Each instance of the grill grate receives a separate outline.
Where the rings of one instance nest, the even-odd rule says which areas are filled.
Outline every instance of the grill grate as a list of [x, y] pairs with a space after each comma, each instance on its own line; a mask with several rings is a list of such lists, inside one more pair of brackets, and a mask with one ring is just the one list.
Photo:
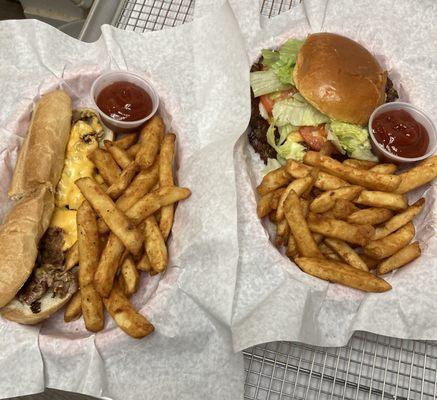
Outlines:
[[[256, 346], [243, 352], [246, 372], [245, 393], [245, 400], [301, 400], [305, 399], [338, 400], [375, 400], [435, 399], [437, 395], [437, 343], [396, 339], [357, 331], [347, 346], [340, 348], [327, 348], [311, 346], [299, 343], [281, 342], [274, 342]], [[140, 32], [177, 26], [192, 20], [194, 11], [194, 0], [126, 0], [117, 23], [118, 28]], [[261, 7], [261, 14], [270, 18], [290, 9], [301, 0], [263, 0]]]

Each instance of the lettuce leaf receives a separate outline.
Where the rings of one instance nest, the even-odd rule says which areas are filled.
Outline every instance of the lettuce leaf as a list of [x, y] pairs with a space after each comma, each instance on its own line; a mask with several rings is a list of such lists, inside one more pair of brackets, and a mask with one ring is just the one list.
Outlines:
[[266, 71], [258, 71], [250, 73], [250, 83], [255, 97], [258, 97], [262, 95], [284, 90], [290, 89], [292, 85], [282, 83], [278, 78], [273, 70], [268, 70]]
[[296, 61], [299, 50], [303, 43], [303, 41], [294, 39], [291, 39], [286, 42], [280, 47], [278, 52], [279, 56], [276, 62], [270, 64], [271, 70], [273, 70], [280, 81], [285, 84], [294, 84], [293, 77], [293, 69], [296, 63]]
[[371, 152], [371, 145], [369, 139], [369, 134], [367, 129], [360, 126], [338, 121], [332, 121], [329, 125], [329, 132], [328, 137], [335, 143], [339, 144], [349, 157], [363, 160], [374, 161], [378, 161], [377, 157]]
[[265, 48], [262, 52], [263, 59], [262, 63], [265, 67], [270, 68], [275, 62], [279, 60], [279, 52], [266, 49]]
[[281, 158], [286, 160], [291, 159], [302, 161], [305, 153], [306, 149], [303, 145], [292, 140], [291, 141], [290, 134], [282, 145], [278, 145], [275, 140], [275, 125], [271, 124], [267, 132], [267, 140], [270, 145], [277, 151], [278, 157], [278, 162]]
[[290, 124], [296, 126], [315, 126], [329, 121], [328, 117], [320, 112], [308, 103], [292, 98], [291, 98], [276, 102], [273, 108], [272, 113], [275, 123], [279, 127]]

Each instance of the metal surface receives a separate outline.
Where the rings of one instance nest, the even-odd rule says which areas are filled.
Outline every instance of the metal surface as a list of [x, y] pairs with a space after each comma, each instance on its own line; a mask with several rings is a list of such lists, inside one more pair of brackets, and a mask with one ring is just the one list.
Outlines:
[[[432, 342], [413, 341], [384, 337], [358, 331], [352, 338], [347, 346], [340, 348], [321, 348], [298, 343], [276, 342], [260, 345], [244, 351], [246, 379], [245, 386], [245, 400], [255, 400], [327, 399], [331, 400], [348, 399], [360, 400], [387, 399], [393, 400], [416, 399], [435, 399], [437, 395], [437, 345]], [[192, 20], [195, 0], [125, 0], [114, 18], [115, 24], [120, 28], [142, 32], [149, 30], [158, 30], [179, 25]], [[270, 18], [292, 8], [299, 0], [263, 0], [260, 13]]]

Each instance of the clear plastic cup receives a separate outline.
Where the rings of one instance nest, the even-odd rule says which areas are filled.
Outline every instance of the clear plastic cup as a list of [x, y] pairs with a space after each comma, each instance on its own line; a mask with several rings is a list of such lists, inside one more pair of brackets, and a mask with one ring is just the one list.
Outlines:
[[[389, 161], [397, 164], [406, 163], [413, 163], [427, 158], [434, 154], [437, 148], [437, 131], [433, 122], [423, 111], [409, 103], [403, 102], [394, 102], [390, 103], [387, 103], [380, 106], [374, 110], [370, 117], [368, 126], [373, 152], [383, 161]], [[429, 139], [429, 143], [428, 148], [425, 154], [419, 157], [412, 158], [406, 157], [401, 157], [394, 154], [385, 149], [384, 146], [377, 141], [373, 133], [372, 124], [374, 119], [381, 114], [387, 111], [391, 111], [393, 110], [404, 110], [410, 113], [413, 118], [424, 126], [428, 133]]]
[[[109, 128], [117, 132], [123, 133], [135, 131], [140, 127], [156, 113], [159, 105], [159, 96], [149, 81], [133, 73], [125, 71], [115, 71], [102, 74], [94, 81], [91, 88], [90, 95], [95, 107], [98, 111], [104, 124]], [[96, 104], [96, 100], [102, 89], [118, 81], [126, 81], [134, 84], [140, 87], [146, 91], [152, 100], [152, 112], [144, 118], [134, 121], [121, 121], [113, 118], [104, 113]]]

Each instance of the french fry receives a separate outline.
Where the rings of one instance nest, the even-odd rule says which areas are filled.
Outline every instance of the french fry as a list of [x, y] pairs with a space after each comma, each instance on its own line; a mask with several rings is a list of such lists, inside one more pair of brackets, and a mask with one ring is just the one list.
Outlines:
[[383, 238], [405, 225], [411, 221], [421, 212], [423, 208], [425, 203], [425, 199], [421, 197], [417, 202], [410, 206], [404, 211], [394, 216], [386, 222], [381, 226], [376, 228], [375, 233], [373, 240], [377, 240]]
[[332, 249], [348, 264], [356, 268], [362, 270], [367, 271], [369, 270], [366, 264], [354, 250], [345, 242], [341, 240], [330, 238], [326, 238], [325, 243]]
[[258, 194], [262, 196], [283, 186], [287, 184], [291, 180], [291, 176], [288, 173], [284, 167], [282, 167], [277, 169], [270, 172], [264, 176], [260, 184], [257, 188]]
[[[174, 186], [173, 169], [173, 164], [174, 152], [176, 136], [172, 133], [165, 135], [161, 145], [161, 149], [159, 161], [159, 181], [160, 187], [170, 187]], [[174, 217], [174, 205], [170, 204], [161, 208], [160, 220], [159, 221], [159, 227], [162, 233], [164, 240], [166, 241], [171, 231]]]
[[402, 210], [408, 207], [408, 203], [406, 197], [400, 194], [383, 192], [377, 191], [373, 191], [363, 190], [360, 194], [357, 199], [354, 200], [355, 203], [372, 207], [384, 208], [392, 210]]
[[302, 212], [302, 213], [305, 219], [308, 216], [310, 204], [310, 200], [301, 198], [300, 201]]
[[153, 270], [157, 272], [161, 272], [165, 270], [167, 266], [168, 262], [168, 255], [167, 250], [164, 239], [154, 216], [152, 215], [145, 219], [144, 223], [145, 245], [145, 249], [151, 266]]
[[286, 219], [277, 222], [276, 227], [276, 236], [280, 238], [280, 241], [278, 238], [277, 245], [278, 247], [283, 244], [286, 245], [288, 242], [288, 238], [290, 233], [290, 229]]
[[129, 185], [139, 170], [139, 166], [137, 165], [135, 161], [132, 161], [122, 172], [117, 180], [106, 190], [106, 194], [108, 194], [112, 199], [116, 199], [123, 194], [123, 193]]
[[318, 167], [322, 170], [345, 180], [350, 183], [371, 189], [392, 192], [396, 190], [400, 183], [400, 177], [396, 175], [384, 174], [379, 174], [365, 170], [353, 168], [343, 164], [329, 157], [321, 155], [317, 152], [309, 151], [304, 155], [304, 162], [309, 165]]
[[101, 217], [113, 233], [118, 236], [128, 250], [135, 256], [140, 254], [142, 246], [143, 240], [141, 233], [119, 208], [115, 205], [109, 196], [105, 194], [98, 184], [90, 178], [85, 177], [77, 180], [75, 183], [79, 188], [84, 196], [89, 202], [93, 208]]
[[360, 270], [343, 263], [329, 260], [325, 260], [316, 258], [299, 257], [294, 260], [300, 268], [305, 272], [311, 275], [327, 281], [337, 283], [367, 292], [384, 292], [391, 289], [391, 285], [382, 279], [368, 272]]
[[137, 269], [141, 271], [148, 272], [151, 270], [151, 265], [146, 252], [144, 252], [142, 256], [138, 262], [136, 266]]
[[147, 169], [154, 163], [157, 156], [159, 152], [161, 142], [164, 136], [165, 127], [162, 118], [158, 115], [156, 115], [150, 119], [143, 128], [140, 134], [141, 138], [140, 147], [135, 157], [135, 160], [139, 166], [143, 169]]
[[373, 270], [374, 269], [379, 265], [380, 261], [370, 257], [363, 253], [362, 254], [361, 252], [360, 257], [366, 264], [369, 270]]
[[310, 206], [310, 210], [315, 213], [322, 213], [327, 211], [334, 207], [336, 201], [340, 199], [347, 200], [351, 201], [357, 197], [363, 189], [363, 188], [359, 186], [354, 186], [352, 185], [329, 191], [323, 193], [317, 197], [311, 202]]
[[272, 205], [272, 201], [275, 191], [268, 193], [260, 198], [257, 204], [257, 214], [259, 218], [263, 218], [268, 215], [273, 211]]
[[368, 170], [376, 173], [387, 174], [393, 174], [397, 171], [397, 167], [395, 164], [388, 163], [384, 164], [378, 164]]
[[120, 328], [131, 337], [138, 338], [142, 338], [153, 332], [154, 328], [152, 324], [143, 316], [136, 311], [131, 304], [118, 285], [114, 285], [110, 295], [108, 298], [103, 300], [106, 308], [108, 312]]
[[121, 259], [125, 249], [125, 247], [119, 238], [114, 233], [110, 233], [108, 240], [100, 258], [97, 269], [94, 276], [94, 286], [99, 294], [104, 298], [108, 297], [111, 291], [116, 273], [120, 265]]
[[323, 242], [319, 244], [319, 248], [323, 255], [324, 256], [329, 259], [337, 261], [342, 261], [341, 257], [334, 251], [324, 243]]
[[133, 132], [135, 133], [130, 133], [126, 134], [121, 138], [116, 140], [114, 143], [120, 148], [124, 150], [126, 150], [130, 147], [137, 142], [137, 133]]
[[120, 276], [121, 285], [126, 296], [130, 296], [134, 294], [138, 289], [140, 277], [139, 273], [131, 257], [127, 256], [122, 263], [120, 269]]
[[399, 175], [401, 182], [399, 186], [396, 190], [396, 193], [403, 194], [415, 189], [426, 184], [430, 182], [437, 177], [437, 156], [435, 155], [431, 157], [421, 162], [421, 163], [405, 172]]
[[290, 228], [290, 230], [295, 239], [299, 254], [303, 256], [322, 257], [321, 253], [309, 229], [306, 221], [302, 213], [299, 198], [295, 192], [291, 189], [284, 203], [284, 208], [286, 219]]
[[312, 168], [306, 165], [291, 159], [290, 160], [289, 159], [284, 167], [284, 168], [289, 175], [295, 179], [299, 179], [307, 177], [310, 173]]
[[140, 171], [137, 176], [133, 179], [131, 183], [126, 189], [124, 193], [117, 199], [116, 204], [122, 211], [126, 211], [128, 209], [141, 199], [145, 195], [151, 190], [158, 181], [159, 171], [159, 164], [155, 163], [153, 166], [146, 170]]
[[114, 183], [117, 180], [121, 173], [121, 169], [120, 168], [112, 157], [107, 151], [98, 148], [88, 155], [88, 157], [95, 165], [99, 171], [99, 173], [107, 184], [110, 185]]
[[377, 164], [376, 162], [354, 159], [345, 159], [347, 160], [343, 161], [343, 165], [348, 166], [354, 168], [368, 170], [376, 166]]
[[64, 311], [64, 322], [66, 322], [67, 323], [77, 319], [81, 316], [82, 312], [81, 301], [81, 294], [79, 289], [72, 297], [67, 304], [66, 307]]
[[351, 214], [347, 218], [347, 222], [354, 224], [358, 224], [363, 225], [367, 224], [372, 225], [377, 225], [388, 220], [393, 216], [393, 212], [390, 210], [382, 208], [370, 208], [366, 209], [359, 210]]
[[352, 244], [365, 245], [370, 241], [374, 233], [374, 228], [369, 225], [354, 225], [341, 220], [337, 220], [329, 218], [326, 218], [317, 214], [310, 213], [307, 220], [309, 228], [312, 232], [320, 233], [325, 236], [345, 241]]
[[126, 150], [127, 154], [132, 158], [135, 158], [138, 153], [140, 148], [141, 148], [141, 144], [140, 143], [136, 143], [134, 144]]
[[76, 241], [73, 246], [68, 249], [65, 256], [65, 268], [64, 266], [65, 271], [67, 271], [71, 269], [79, 263], [79, 259], [78, 242]]
[[276, 213], [277, 212], [273, 211], [269, 213], [269, 218], [270, 222], [274, 223], [275, 225], [277, 221], [276, 217]]
[[81, 297], [81, 304], [85, 325], [88, 330], [95, 332], [102, 330], [104, 326], [103, 304], [99, 295], [93, 285], [93, 278], [98, 264], [100, 252], [96, 216], [88, 201], [84, 201], [77, 212], [78, 247], [79, 251], [79, 282]]
[[127, 166], [133, 162], [133, 158], [129, 156], [129, 155], [126, 151], [119, 147], [117, 145], [115, 142], [109, 140], [105, 140], [104, 143], [105, 148], [111, 155], [120, 168], [123, 169], [127, 168]]
[[414, 225], [410, 222], [393, 233], [381, 239], [377, 240], [373, 240], [369, 243], [363, 248], [365, 254], [373, 258], [380, 260], [389, 257], [400, 250], [404, 247], [407, 246], [414, 236], [415, 232]]
[[293, 259], [298, 256], [298, 252], [297, 245], [296, 241], [292, 233], [290, 232], [288, 239], [287, 245], [286, 254], [289, 258]]
[[277, 220], [281, 220], [284, 219], [284, 204], [285, 200], [292, 189], [299, 197], [310, 187], [312, 180], [311, 176], [303, 178], [294, 180], [290, 183], [280, 196], [277, 208], [276, 213]]
[[324, 236], [318, 233], [312, 233], [312, 235], [316, 243], [319, 244], [324, 241]]
[[346, 200], [342, 199], [338, 199], [335, 203], [333, 208], [330, 210], [322, 214], [324, 216], [330, 218], [340, 219], [344, 220], [350, 215], [355, 212], [359, 210], [351, 201]]
[[376, 271], [378, 275], [382, 275], [399, 268], [409, 263], [420, 256], [421, 252], [420, 247], [418, 242], [414, 242], [403, 248], [396, 253], [391, 256], [383, 261], [379, 264]]

